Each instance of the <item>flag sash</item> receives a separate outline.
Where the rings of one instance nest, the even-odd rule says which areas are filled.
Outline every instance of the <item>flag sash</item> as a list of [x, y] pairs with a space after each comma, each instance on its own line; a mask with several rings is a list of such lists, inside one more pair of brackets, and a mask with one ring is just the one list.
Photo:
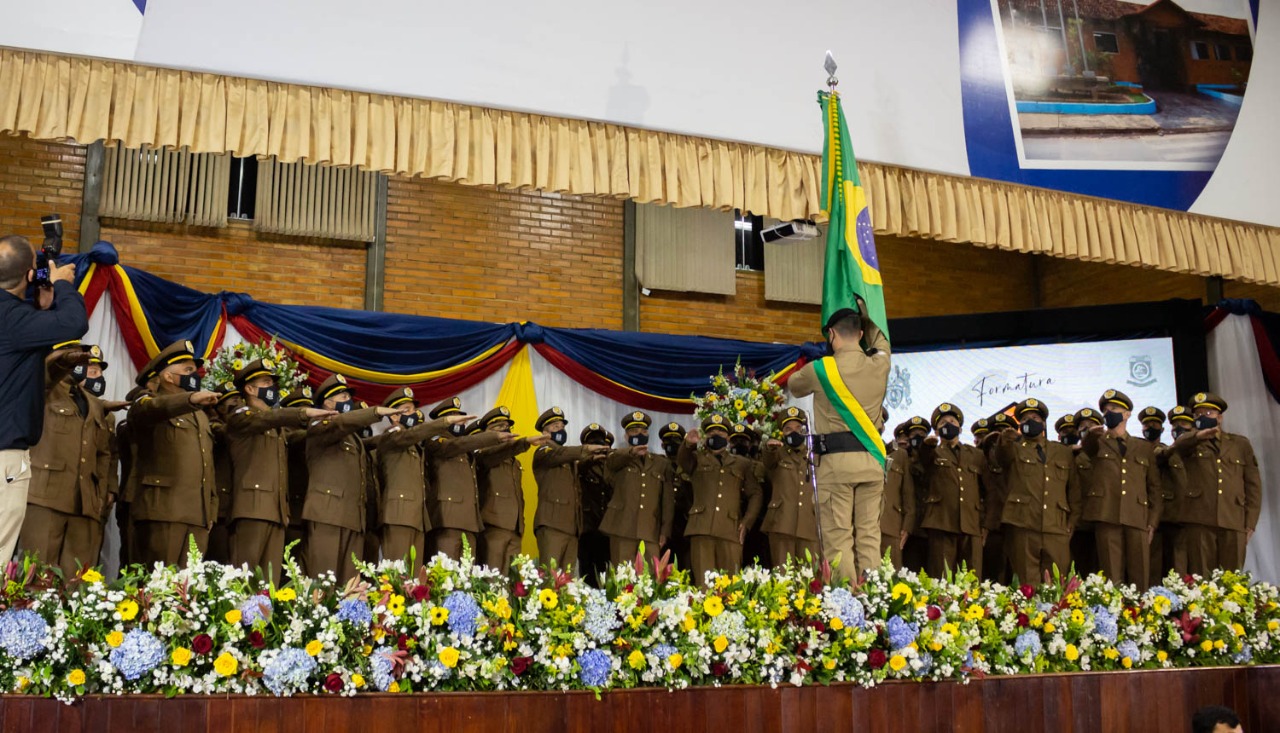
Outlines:
[[852, 394], [840, 375], [834, 357], [828, 356], [814, 362], [816, 376], [826, 396], [852, 432], [867, 450], [883, 467], [886, 463], [887, 457], [884, 444], [879, 437], [879, 432], [864, 409]]

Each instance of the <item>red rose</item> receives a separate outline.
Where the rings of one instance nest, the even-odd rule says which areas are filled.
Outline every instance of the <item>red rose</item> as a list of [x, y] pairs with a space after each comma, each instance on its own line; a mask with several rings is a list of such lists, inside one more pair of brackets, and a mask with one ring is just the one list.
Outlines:
[[1019, 613], [1017, 617], [1017, 626], [1024, 628], [1029, 626], [1029, 617], [1024, 613]]
[[886, 653], [880, 649], [872, 649], [868, 655], [868, 664], [873, 670], [877, 670], [883, 668], [887, 661]]
[[625, 587], [625, 592], [629, 593], [633, 592], [634, 588], [634, 584], [632, 583], [628, 583]]
[[402, 634], [397, 637], [397, 648], [401, 651], [407, 651], [409, 638], [407, 635]]
[[712, 663], [711, 671], [715, 677], [722, 677], [728, 673], [727, 665], [721, 662]]
[[200, 634], [193, 639], [192, 646], [193, 651], [200, 655], [208, 654], [213, 648], [213, 642], [210, 636], [206, 634]]
[[1035, 592], [1034, 587], [1028, 584], [1022, 584], [1019, 589], [1020, 593], [1028, 600], [1032, 598]]
[[821, 592], [823, 587], [823, 584], [820, 578], [815, 578], [810, 582], [809, 587], [809, 592], [813, 594], [817, 594]]
[[513, 591], [516, 597], [522, 598], [528, 596], [528, 590], [522, 581], [517, 581], [514, 586]]
[[930, 621], [935, 621], [941, 618], [942, 614], [941, 609], [936, 606], [930, 605], [927, 609], [927, 616]]
[[416, 585], [411, 592], [411, 594], [414, 600], [420, 602], [428, 601], [430, 598], [430, 589], [424, 585]]
[[341, 675], [335, 673], [331, 673], [326, 678], [324, 686], [327, 691], [333, 693], [339, 693], [343, 688], [344, 684]]
[[1189, 586], [1194, 586], [1195, 582], [1194, 576], [1190, 574], [1184, 574], [1183, 579], [1184, 583]]
[[249, 643], [256, 649], [261, 649], [265, 647], [266, 643], [262, 633], [258, 630], [253, 630], [249, 636]]
[[511, 669], [516, 676], [520, 676], [528, 669], [532, 662], [532, 657], [524, 656], [512, 658]]

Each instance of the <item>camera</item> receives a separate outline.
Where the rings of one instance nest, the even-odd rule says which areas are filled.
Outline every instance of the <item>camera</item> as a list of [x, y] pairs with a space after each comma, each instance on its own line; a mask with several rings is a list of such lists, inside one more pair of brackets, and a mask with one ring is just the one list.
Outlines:
[[36, 256], [36, 267], [33, 280], [36, 287], [51, 287], [50, 272], [51, 266], [56, 263], [61, 253], [63, 244], [63, 231], [61, 219], [59, 215], [54, 214], [41, 217], [42, 226], [44, 234], [44, 240]]

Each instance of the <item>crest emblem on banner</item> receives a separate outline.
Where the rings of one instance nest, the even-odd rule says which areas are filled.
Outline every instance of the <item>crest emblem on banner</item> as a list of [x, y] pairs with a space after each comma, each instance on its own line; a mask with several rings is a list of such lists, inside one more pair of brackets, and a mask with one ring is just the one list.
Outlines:
[[906, 408], [912, 404], [911, 391], [911, 375], [909, 370], [896, 366], [892, 370], [888, 382], [885, 400], [885, 404], [891, 408]]
[[1129, 363], [1129, 377], [1128, 384], [1138, 387], [1146, 387], [1156, 383], [1157, 379], [1153, 375], [1150, 356], [1131, 356]]

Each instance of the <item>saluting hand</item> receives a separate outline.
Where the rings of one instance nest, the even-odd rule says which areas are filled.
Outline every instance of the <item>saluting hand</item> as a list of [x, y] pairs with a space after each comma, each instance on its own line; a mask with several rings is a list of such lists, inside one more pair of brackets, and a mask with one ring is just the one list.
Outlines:
[[67, 349], [59, 351], [56, 360], [60, 366], [68, 367], [72, 367], [88, 363], [90, 356], [89, 352], [81, 349]]
[[1218, 437], [1220, 433], [1220, 428], [1209, 428], [1211, 429], [1200, 430], [1196, 432], [1197, 439], [1201, 441], [1208, 440]]
[[688, 431], [685, 438], [685, 442], [691, 445], [697, 445], [700, 440], [700, 431], [696, 428], [695, 428]]
[[382, 417], [386, 417], [391, 415], [403, 413], [401, 409], [397, 408], [379, 406], [375, 408], [376, 414]]
[[632, 446], [631, 451], [634, 455], [642, 457], [649, 455], [649, 450], [648, 446], [644, 445], [638, 446]]
[[596, 459], [604, 457], [610, 450], [609, 446], [597, 445], [587, 445], [586, 448], [592, 459]]
[[517, 437], [516, 435], [510, 432], [498, 432], [497, 435], [499, 436], [500, 442], [505, 443], [513, 442]]
[[126, 401], [108, 401], [104, 400], [101, 404], [106, 412], [115, 412], [129, 407], [131, 403]]
[[542, 434], [535, 437], [529, 438], [528, 441], [531, 446], [538, 447], [547, 445], [551, 443], [551, 436], [546, 434]]
[[445, 417], [449, 425], [454, 425], [466, 423], [476, 419], [474, 416], [468, 415], [450, 415]]
[[783, 445], [782, 441], [775, 439], [769, 439], [766, 443], [766, 447], [780, 447]]
[[211, 407], [216, 405], [220, 396], [218, 393], [205, 390], [190, 393], [189, 404], [205, 407]]
[[304, 415], [309, 419], [321, 419], [335, 416], [338, 414], [336, 411], [317, 408], [303, 408]]

